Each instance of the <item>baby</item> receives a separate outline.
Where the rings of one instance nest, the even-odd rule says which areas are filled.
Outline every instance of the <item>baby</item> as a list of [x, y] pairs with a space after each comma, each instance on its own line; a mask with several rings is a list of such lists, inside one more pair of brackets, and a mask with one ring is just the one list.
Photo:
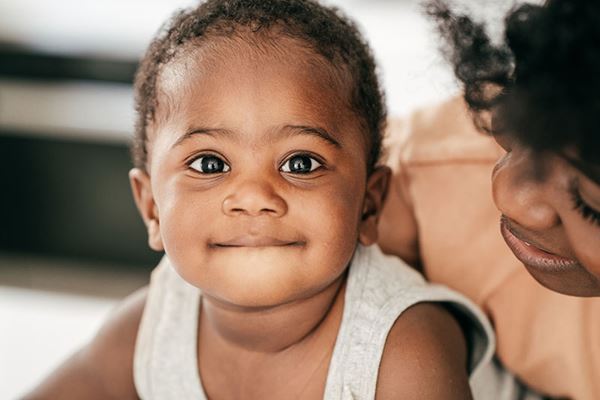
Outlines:
[[[135, 200], [147, 228], [150, 247], [168, 256], [155, 271], [148, 289], [132, 296], [105, 325], [98, 336], [33, 393], [30, 398], [257, 399], [470, 399], [469, 374], [489, 358], [493, 348], [488, 325], [466, 300], [444, 288], [429, 285], [398, 259], [384, 256], [376, 246], [378, 221], [391, 173], [378, 163], [386, 112], [371, 53], [354, 24], [335, 10], [307, 0], [210, 0], [174, 16], [165, 31], [154, 40], [141, 63], [135, 84], [138, 121], [133, 150], [135, 165], [129, 176]], [[461, 326], [453, 316], [461, 315]]]

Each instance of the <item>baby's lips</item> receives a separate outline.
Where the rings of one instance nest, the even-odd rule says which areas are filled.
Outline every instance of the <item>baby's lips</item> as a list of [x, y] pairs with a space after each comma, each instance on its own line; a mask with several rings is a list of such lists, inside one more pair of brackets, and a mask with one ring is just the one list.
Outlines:
[[217, 241], [213, 243], [213, 247], [257, 247], [255, 248], [264, 247], [276, 247], [295, 246], [304, 245], [303, 241], [284, 239], [268, 236], [245, 234], [221, 241]]

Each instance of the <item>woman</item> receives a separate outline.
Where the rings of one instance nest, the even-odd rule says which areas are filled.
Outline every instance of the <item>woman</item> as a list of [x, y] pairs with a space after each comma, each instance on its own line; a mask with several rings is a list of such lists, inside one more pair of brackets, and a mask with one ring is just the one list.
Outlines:
[[[530, 386], [550, 396], [589, 400], [600, 398], [600, 297], [600, 282], [600, 94], [600, 2], [551, 0], [542, 6], [522, 5], [513, 9], [506, 18], [505, 42], [496, 46], [491, 43], [482, 27], [467, 17], [454, 15], [441, 1], [430, 2], [429, 12], [449, 43], [448, 54], [464, 87], [464, 99], [453, 99], [431, 109], [419, 111], [408, 120], [392, 123], [389, 136], [389, 163], [396, 172], [380, 228], [381, 246], [386, 250], [422, 267], [427, 277], [465, 293], [482, 306], [494, 323], [498, 338], [498, 356], [505, 366]], [[494, 138], [481, 134], [481, 130], [490, 132]]]

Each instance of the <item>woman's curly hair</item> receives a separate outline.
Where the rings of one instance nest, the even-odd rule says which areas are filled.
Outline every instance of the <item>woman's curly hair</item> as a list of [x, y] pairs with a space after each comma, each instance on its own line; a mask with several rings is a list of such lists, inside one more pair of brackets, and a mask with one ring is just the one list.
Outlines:
[[[505, 18], [505, 35], [501, 44], [494, 45], [486, 33], [484, 24], [473, 21], [468, 15], [456, 15], [444, 0], [432, 0], [427, 5], [427, 12], [435, 21], [447, 44], [446, 54], [453, 65], [456, 76], [464, 85], [464, 95], [479, 127], [494, 134], [510, 133], [535, 151], [551, 151], [561, 153], [567, 149], [575, 149], [582, 161], [600, 165], [600, 0], [547, 0], [544, 5], [522, 4], [511, 9]], [[492, 112], [493, 120], [491, 127], [482, 116], [487, 111]]]
[[214, 37], [233, 37], [243, 29], [252, 33], [268, 32], [277, 27], [277, 33], [297, 41], [304, 47], [322, 57], [344, 76], [349, 76], [349, 95], [348, 103], [361, 124], [369, 145], [367, 171], [372, 171], [380, 156], [382, 138], [387, 115], [383, 92], [378, 81], [376, 67], [371, 50], [355, 24], [336, 8], [323, 6], [312, 0], [207, 0], [192, 8], [177, 12], [164, 26], [151, 43], [139, 66], [134, 83], [135, 105], [137, 116], [132, 152], [135, 167], [145, 169], [147, 158], [147, 129], [156, 116], [157, 104], [157, 88], [161, 72], [192, 40], [199, 46]]

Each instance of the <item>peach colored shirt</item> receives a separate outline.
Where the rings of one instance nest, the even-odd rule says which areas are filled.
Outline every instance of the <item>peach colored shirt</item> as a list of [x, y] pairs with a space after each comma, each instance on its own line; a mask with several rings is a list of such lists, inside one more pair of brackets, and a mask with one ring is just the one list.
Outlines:
[[394, 173], [390, 190], [380, 225], [380, 244], [384, 251], [396, 254], [411, 262], [419, 261], [426, 276], [432, 281], [444, 284], [468, 296], [486, 312], [495, 327], [498, 343], [497, 354], [505, 366], [531, 387], [548, 395], [583, 400], [600, 400], [600, 298], [579, 298], [562, 295], [546, 289], [534, 280], [506, 246], [499, 232], [499, 211], [495, 208], [491, 193], [491, 170], [502, 151], [491, 138], [477, 131], [461, 100], [453, 99], [434, 107], [416, 112], [409, 119], [391, 122], [386, 145], [388, 149], [387, 161]]

